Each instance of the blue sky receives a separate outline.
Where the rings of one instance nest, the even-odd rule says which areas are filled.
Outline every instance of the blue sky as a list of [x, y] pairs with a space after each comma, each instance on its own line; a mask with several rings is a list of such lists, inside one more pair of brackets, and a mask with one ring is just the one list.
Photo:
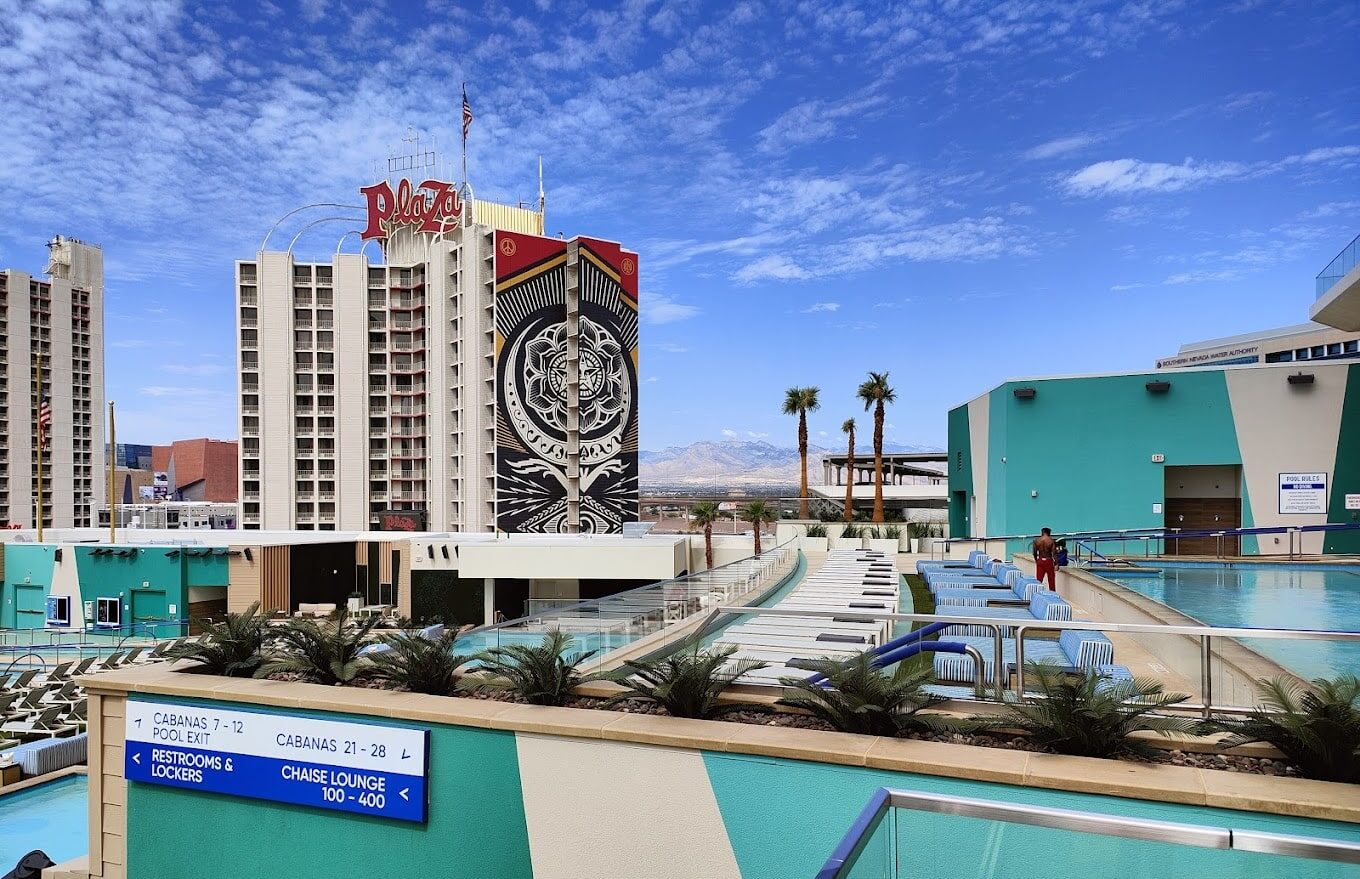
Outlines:
[[[479, 195], [513, 202], [534, 197], [536, 157], [546, 164], [550, 231], [618, 239], [641, 253], [643, 448], [730, 437], [793, 444], [794, 422], [778, 413], [784, 387], [821, 386], [812, 440], [838, 446], [841, 420], [860, 413], [852, 393], [867, 369], [888, 370], [899, 392], [887, 434], [898, 443], [943, 444], [947, 409], [1010, 376], [1144, 368], [1187, 341], [1300, 322], [1312, 300], [1312, 278], [1360, 229], [1360, 20], [1352, 3], [894, 2], [703, 2], [648, 0], [621, 3], [250, 2], [204, 6], [147, 0], [102, 3], [0, 0], [0, 113], [8, 122], [0, 155], [0, 265], [40, 271], [46, 238], [57, 232], [100, 242], [106, 253], [109, 396], [119, 402], [120, 440], [157, 442], [190, 435], [235, 436], [232, 260], [251, 257], [273, 219], [306, 202], [358, 203], [357, 189], [415, 125], [456, 165], [458, 85], [466, 79], [475, 112], [469, 173]], [[315, 257], [333, 250], [343, 224], [304, 235], [297, 252]]]

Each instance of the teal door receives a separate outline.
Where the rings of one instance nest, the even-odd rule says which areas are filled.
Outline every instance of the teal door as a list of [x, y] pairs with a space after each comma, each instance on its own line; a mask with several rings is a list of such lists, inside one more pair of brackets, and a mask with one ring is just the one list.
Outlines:
[[31, 584], [15, 583], [16, 627], [22, 629], [43, 628], [45, 624], [46, 610], [46, 586]]

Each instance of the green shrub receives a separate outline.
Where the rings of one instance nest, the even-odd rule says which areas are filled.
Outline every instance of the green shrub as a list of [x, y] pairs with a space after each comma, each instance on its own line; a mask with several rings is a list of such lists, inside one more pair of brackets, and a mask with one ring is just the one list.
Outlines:
[[1306, 775], [1323, 780], [1360, 783], [1360, 677], [1349, 673], [1331, 680], [1315, 679], [1310, 690], [1284, 678], [1260, 682], [1263, 702], [1244, 719], [1219, 719], [1206, 724], [1207, 728], [1231, 733], [1222, 746], [1233, 747], [1255, 741], [1268, 742], [1279, 750]]
[[1004, 714], [974, 718], [984, 728], [1013, 728], [1023, 730], [1038, 744], [1064, 754], [1099, 757], [1108, 757], [1127, 752], [1143, 755], [1155, 753], [1151, 747], [1130, 737], [1134, 732], [1149, 731], [1167, 736], [1177, 733], [1194, 734], [1201, 724], [1192, 718], [1154, 715], [1155, 711], [1187, 700], [1187, 695], [1164, 692], [1162, 684], [1153, 679], [1116, 680], [1101, 676], [1092, 671], [1074, 675], [1051, 663], [1026, 663], [1026, 679], [1038, 693], [1029, 701], [1005, 705]]
[[882, 535], [883, 539], [894, 540], [899, 540], [902, 535], [901, 528], [893, 524], [885, 526], [882, 530]]
[[369, 654], [370, 675], [395, 687], [412, 692], [433, 695], [450, 695], [453, 691], [457, 672], [473, 658], [469, 655], [460, 655], [455, 652], [459, 630], [446, 628], [438, 638], [427, 638], [412, 632], [400, 632], [382, 636], [379, 642], [388, 649]]
[[462, 679], [462, 686], [472, 691], [494, 689], [511, 691], [531, 704], [561, 706], [569, 700], [574, 689], [581, 684], [601, 677], [596, 675], [582, 675], [578, 666], [599, 651], [590, 650], [569, 657], [568, 652], [575, 641], [572, 636], [559, 630], [551, 630], [538, 645], [510, 645], [491, 648], [475, 656], [484, 674], [474, 677], [469, 676]]
[[197, 621], [204, 631], [200, 637], [167, 652], [171, 659], [185, 659], [199, 662], [202, 671], [219, 676], [250, 677], [265, 661], [264, 650], [274, 634], [268, 622], [273, 613], [259, 613], [260, 602], [253, 602], [243, 613], [227, 613], [222, 622]]
[[824, 524], [819, 522], [811, 524], [807, 527], [806, 533], [806, 537], [823, 538], [827, 537], [827, 529]]
[[368, 636], [382, 619], [375, 615], [356, 623], [351, 622], [346, 610], [342, 608], [324, 621], [291, 620], [278, 630], [276, 649], [255, 673], [255, 677], [266, 677], [282, 673], [296, 674], [308, 681], [330, 685], [349, 683], [359, 676], [367, 664], [360, 656], [360, 651], [369, 644]]
[[853, 523], [845, 523], [839, 537], [845, 539], [851, 539], [860, 538], [862, 534], [860, 526]]
[[626, 662], [621, 669], [608, 676], [630, 688], [611, 699], [610, 705], [633, 697], [660, 703], [672, 716], [689, 718], [708, 719], [726, 711], [751, 706], [739, 705], [719, 706], [718, 698], [735, 680], [750, 671], [765, 667], [766, 663], [756, 660], [741, 660], [724, 669], [737, 647], [731, 646], [718, 650], [701, 650], [696, 643], [692, 648], [684, 649], [658, 660], [634, 660]]
[[931, 677], [932, 669], [914, 670], [908, 663], [899, 663], [893, 672], [873, 667], [874, 654], [866, 651], [849, 660], [823, 659], [797, 662], [797, 666], [825, 674], [827, 687], [803, 679], [783, 678], [780, 683], [798, 693], [778, 700], [778, 704], [805, 710], [828, 723], [839, 731], [891, 737], [909, 731], [958, 731], [962, 725], [940, 716], [918, 714], [923, 709], [944, 700], [922, 689]]

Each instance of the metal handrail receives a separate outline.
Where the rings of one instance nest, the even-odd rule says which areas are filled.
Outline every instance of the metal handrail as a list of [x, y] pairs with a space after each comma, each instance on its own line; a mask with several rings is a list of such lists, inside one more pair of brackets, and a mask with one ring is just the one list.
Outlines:
[[817, 873], [817, 879], [844, 879], [870, 836], [891, 808], [1019, 824], [1076, 832], [1205, 848], [1252, 852], [1360, 865], [1360, 844], [1314, 837], [1218, 827], [939, 794], [928, 794], [881, 788], [873, 794], [829, 858]]
[[[1198, 638], [1200, 642], [1200, 674], [1204, 703], [1180, 703], [1180, 707], [1201, 710], [1207, 717], [1212, 711], [1211, 639], [1216, 637], [1339, 641], [1346, 643], [1360, 643], [1360, 632], [1322, 630], [1108, 622], [1006, 619], [999, 622], [995, 618], [948, 614], [931, 614], [749, 607], [743, 606], [722, 606], [714, 609], [713, 613], [749, 614], [794, 617], [831, 618], [869, 622], [939, 622], [990, 628], [993, 632], [997, 699], [1001, 700], [1006, 689], [1006, 665], [1003, 661], [1001, 627], [1015, 630], [1016, 654], [1016, 697], [1024, 700], [1024, 637], [1031, 631], [1086, 631], [1110, 633], [1180, 635]], [[1217, 706], [1224, 710], [1241, 710], [1239, 706]]]

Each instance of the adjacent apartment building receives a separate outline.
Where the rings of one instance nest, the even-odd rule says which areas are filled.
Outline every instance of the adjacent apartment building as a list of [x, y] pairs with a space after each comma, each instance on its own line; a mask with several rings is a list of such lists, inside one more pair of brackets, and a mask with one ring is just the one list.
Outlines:
[[584, 237], [566, 240], [543, 237], [542, 212], [467, 198], [448, 182], [399, 180], [363, 187], [367, 216], [360, 253], [336, 253], [329, 262], [301, 262], [289, 252], [264, 251], [236, 265], [240, 398], [240, 493], [244, 529], [489, 531], [555, 533], [613, 533], [637, 518], [638, 381], [637, 256], [613, 243]]
[[[100, 247], [57, 235], [48, 245], [50, 255], [45, 280], [16, 269], [0, 270], [0, 516], [5, 523], [32, 527], [37, 520], [37, 475], [40, 455], [44, 477], [44, 524], [53, 527], [89, 527], [95, 510], [104, 502], [103, 415], [105, 394], [103, 318], [104, 292], [102, 251]], [[46, 397], [51, 415], [48, 448], [39, 448], [38, 419], [42, 398]], [[38, 387], [39, 361], [43, 380]]]

